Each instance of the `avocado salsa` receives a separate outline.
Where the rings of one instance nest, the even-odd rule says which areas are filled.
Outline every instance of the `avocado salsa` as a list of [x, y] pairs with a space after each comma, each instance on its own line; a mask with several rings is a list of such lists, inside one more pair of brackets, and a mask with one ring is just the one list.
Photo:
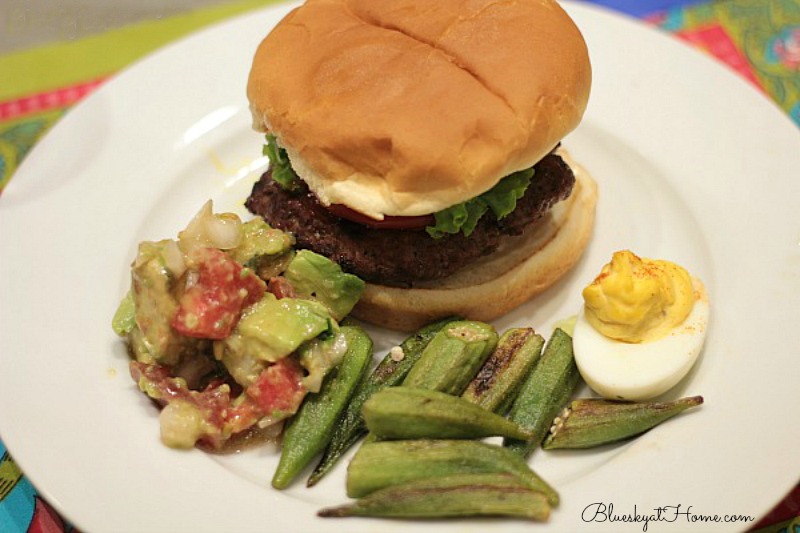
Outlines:
[[309, 250], [295, 250], [293, 235], [271, 227], [259, 217], [243, 222], [233, 213], [215, 214], [209, 200], [176, 239], [141, 242], [131, 268], [131, 284], [112, 321], [113, 330], [126, 341], [131, 360], [130, 373], [140, 390], [162, 407], [159, 416], [162, 442], [170, 447], [189, 448], [196, 446], [219, 452], [238, 439], [279, 427], [282, 422], [296, 413], [307, 394], [318, 392], [326, 374], [338, 364], [348, 347], [338, 324], [348, 315], [364, 291], [364, 281], [343, 271], [335, 263]]

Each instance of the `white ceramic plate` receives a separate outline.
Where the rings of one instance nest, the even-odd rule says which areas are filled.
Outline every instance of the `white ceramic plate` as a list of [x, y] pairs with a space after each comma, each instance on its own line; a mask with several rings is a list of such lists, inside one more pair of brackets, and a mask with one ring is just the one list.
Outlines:
[[[343, 466], [312, 490], [299, 484], [282, 493], [267, 486], [277, 462], [277, 451], [271, 447], [224, 458], [167, 449], [159, 443], [156, 412], [128, 377], [125, 351], [110, 329], [110, 319], [128, 284], [128, 267], [139, 241], [175, 236], [206, 199], [244, 214], [242, 202], [264, 163], [259, 157], [262, 138], [251, 131], [244, 90], [251, 55], [263, 34], [289, 9], [282, 6], [232, 20], [165, 48], [112, 80], [74, 109], [36, 146], [0, 199], [0, 433], [20, 465], [48, 500], [84, 531], [420, 531], [419, 522], [316, 519], [317, 508], [345, 502]], [[800, 132], [767, 99], [716, 62], [638, 23], [577, 3], [568, 7], [587, 36], [596, 79], [584, 124], [564, 144], [599, 180], [601, 193], [595, 236], [578, 269], [538, 300], [497, 322], [498, 329], [521, 323], [547, 331], [554, 320], [576, 312], [581, 288], [616, 249], [630, 248], [646, 256], [675, 259], [707, 282], [713, 305], [713, 319], [701, 364], [671, 395], [704, 394], [707, 403], [632, 442], [581, 453], [537, 453], [531, 464], [561, 492], [562, 502], [545, 528], [642, 531], [643, 523], [600, 522], [592, 504], [614, 505], [607, 518], [654, 514], [657, 507], [676, 506], [688, 514], [663, 514], [677, 524], [650, 523], [647, 531], [745, 529], [750, 523], [690, 522], [714, 515], [762, 515], [792, 487], [800, 471], [800, 404], [797, 400], [800, 290]], [[436, 531], [523, 530], [525, 522], [484, 520], [437, 523]], [[401, 336], [375, 330], [377, 347], [385, 350]]]

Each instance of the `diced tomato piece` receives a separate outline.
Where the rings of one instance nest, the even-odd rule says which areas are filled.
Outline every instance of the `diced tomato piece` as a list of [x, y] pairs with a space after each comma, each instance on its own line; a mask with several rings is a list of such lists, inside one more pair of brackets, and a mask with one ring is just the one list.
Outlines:
[[233, 435], [251, 428], [264, 417], [264, 414], [252, 398], [243, 392], [240, 396], [235, 399], [227, 409], [225, 413], [225, 433], [229, 435]]
[[296, 298], [296, 292], [291, 282], [283, 276], [277, 276], [269, 279], [267, 286], [267, 290], [274, 295], [277, 299], [288, 298]]
[[254, 383], [247, 388], [246, 392], [258, 405], [265, 415], [274, 419], [284, 418], [295, 413], [299, 407], [308, 390], [302, 385], [303, 373], [302, 367], [293, 359], [287, 357], [267, 367], [259, 376]]
[[223, 339], [229, 336], [238, 322], [244, 308], [260, 300], [266, 290], [266, 284], [250, 270], [244, 268], [222, 251], [212, 248], [203, 248], [193, 257], [198, 263], [198, 278], [196, 284], [186, 290], [180, 300], [178, 311], [171, 324], [176, 331], [190, 337], [212, 339]]

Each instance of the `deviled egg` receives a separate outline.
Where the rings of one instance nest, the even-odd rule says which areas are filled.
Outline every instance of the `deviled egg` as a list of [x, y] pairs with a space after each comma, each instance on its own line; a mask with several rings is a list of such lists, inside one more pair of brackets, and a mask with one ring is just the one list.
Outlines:
[[702, 350], [709, 319], [709, 303], [704, 284], [677, 264], [667, 261], [641, 258], [628, 250], [614, 253], [610, 263], [604, 266], [601, 272], [583, 291], [584, 305], [574, 325], [573, 340], [576, 363], [583, 378], [595, 392], [609, 399], [644, 400], [658, 396], [676, 385], [692, 368]]

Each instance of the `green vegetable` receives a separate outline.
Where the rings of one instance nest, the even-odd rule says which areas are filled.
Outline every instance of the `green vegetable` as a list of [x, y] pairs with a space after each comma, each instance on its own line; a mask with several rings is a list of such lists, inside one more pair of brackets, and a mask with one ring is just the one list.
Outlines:
[[412, 481], [461, 474], [500, 473], [512, 475], [527, 487], [544, 493], [551, 505], [558, 505], [559, 495], [528, 466], [527, 462], [516, 454], [499, 446], [472, 440], [399, 440], [363, 443], [349, 465], [346, 483], [347, 495], [352, 498], [360, 498], [383, 488], [404, 484]]
[[520, 439], [530, 438], [530, 434], [511, 421], [459, 397], [437, 391], [412, 388], [403, 386], [384, 389], [371, 397], [363, 406], [363, 413], [368, 429], [378, 439], [418, 439], [422, 438], [469, 439], [499, 436]]
[[511, 475], [497, 474], [458, 474], [445, 477], [419, 480], [377, 491], [348, 505], [321, 510], [317, 515], [325, 517], [369, 516], [400, 518], [438, 518], [484, 516], [503, 516], [525, 518], [537, 521], [545, 521], [549, 516], [550, 506], [544, 494], [526, 487]]
[[308, 480], [308, 486], [314, 485], [338, 462], [339, 458], [359, 440], [367, 432], [362, 413], [362, 407], [365, 401], [382, 389], [400, 384], [417, 361], [432, 338], [447, 325], [457, 320], [457, 317], [451, 317], [427, 325], [403, 341], [399, 347], [399, 354], [388, 353], [371, 374], [367, 374], [362, 379], [341, 417], [335, 426], [331, 440], [319, 463]]
[[534, 173], [534, 168], [528, 168], [511, 174], [505, 177], [490, 190], [477, 197], [435, 213], [435, 224], [426, 228], [427, 233], [435, 238], [440, 238], [448, 234], [463, 232], [465, 236], [469, 236], [472, 232], [480, 219], [488, 210], [492, 211], [496, 218], [500, 220], [510, 214], [516, 207], [517, 201], [522, 197], [529, 186]]
[[497, 333], [491, 325], [475, 321], [457, 321], [449, 324], [436, 334], [424, 350], [420, 358], [408, 374], [402, 384], [404, 386], [439, 391], [454, 395], [460, 395], [476, 374], [498, 342]]
[[513, 328], [505, 332], [500, 338], [497, 346], [463, 393], [462, 398], [493, 412], [504, 414], [508, 411], [522, 384], [539, 358], [545, 340], [531, 328]]
[[595, 399], [581, 399], [573, 401], [555, 421], [543, 445], [543, 449], [580, 448], [588, 448], [614, 442], [638, 435], [650, 429], [689, 408], [702, 404], [704, 399], [700, 396], [683, 398], [670, 402], [642, 402], [638, 403]]
[[317, 337], [301, 345], [295, 353], [299, 363], [309, 372], [301, 381], [307, 390], [314, 393], [318, 392], [326, 375], [341, 362], [347, 350], [347, 342], [343, 332], [334, 321], [330, 322], [331, 329]]
[[334, 319], [341, 320], [349, 314], [363, 293], [366, 284], [355, 275], [344, 273], [339, 265], [325, 257], [308, 250], [302, 250], [297, 252], [284, 274], [291, 283], [299, 297], [311, 299], [319, 302], [327, 307]]
[[432, 237], [437, 239], [449, 234], [456, 234], [462, 231], [465, 236], [471, 235], [480, 219], [488, 211], [488, 204], [481, 197], [477, 197], [434, 213], [435, 225], [426, 227], [427, 233]]
[[263, 147], [262, 154], [268, 157], [272, 166], [272, 179], [278, 183], [284, 189], [290, 191], [296, 191], [300, 189], [301, 183], [292, 168], [286, 151], [279, 145], [275, 136], [268, 134], [266, 136], [266, 143]]
[[[219, 350], [235, 358], [242, 357], [273, 362], [283, 358], [295, 351], [304, 343], [331, 329], [331, 318], [326, 308], [317, 302], [302, 299], [286, 298], [278, 299], [268, 291], [261, 300], [248, 308], [232, 334], [226, 339], [214, 344], [218, 359], [223, 358]], [[225, 365], [233, 364], [233, 360], [227, 360]]]
[[354, 326], [344, 326], [340, 329], [347, 343], [347, 350], [341, 363], [334, 373], [325, 380], [319, 393], [308, 395], [297, 414], [292, 418], [284, 434], [280, 461], [272, 481], [273, 488], [283, 489], [325, 448], [335, 424], [353, 392], [356, 385], [366, 371], [372, 357], [372, 340], [361, 328]]
[[239, 245], [230, 252], [232, 258], [239, 263], [256, 271], [263, 280], [281, 273], [293, 256], [294, 239], [292, 235], [270, 226], [261, 217], [256, 217], [241, 225], [241, 232], [242, 238]]
[[536, 450], [544, 439], [553, 420], [572, 395], [581, 378], [574, 360], [571, 337], [557, 327], [549, 340], [539, 361], [522, 386], [509, 414], [510, 419], [534, 434], [533, 438], [527, 440], [505, 439], [503, 445], [524, 457], [528, 456]]
[[112, 328], [116, 334], [123, 337], [130, 333], [136, 325], [135, 314], [135, 303], [131, 292], [129, 291], [121, 301], [116, 312], [112, 320]]
[[132, 281], [131, 293], [134, 302], [136, 327], [130, 331], [131, 346], [138, 361], [146, 363], [156, 362], [169, 365], [176, 364], [183, 349], [183, 344], [181, 339], [171, 326], [171, 321], [178, 309], [178, 302], [173, 293], [176, 280], [168, 268], [166, 259], [167, 249], [174, 241], [165, 240], [157, 242], [140, 242], [137, 256], [131, 269]]

